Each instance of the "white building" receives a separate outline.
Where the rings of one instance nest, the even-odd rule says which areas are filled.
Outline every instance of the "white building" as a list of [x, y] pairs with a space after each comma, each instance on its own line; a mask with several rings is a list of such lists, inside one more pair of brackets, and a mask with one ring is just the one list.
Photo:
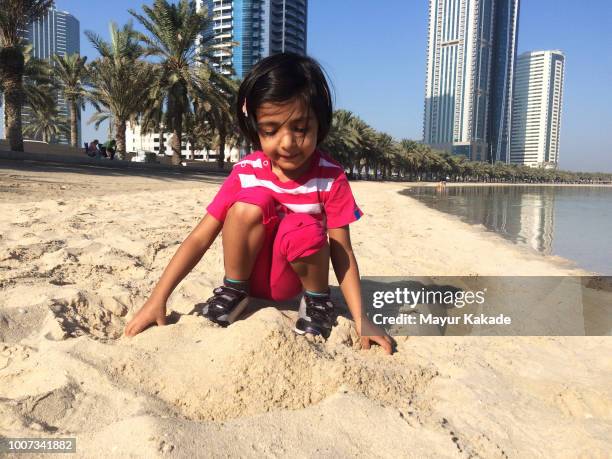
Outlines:
[[516, 51], [519, 10], [519, 0], [429, 0], [429, 23], [423, 141], [435, 148], [458, 154], [463, 154], [472, 160], [509, 162], [509, 134], [511, 114], [512, 86]]
[[[196, 0], [196, 6], [199, 11], [207, 7], [208, 14], [213, 21], [211, 29], [205, 31], [206, 35], [213, 35], [215, 43], [214, 48], [213, 55], [215, 59], [213, 66], [222, 73], [227, 75], [231, 73], [232, 59], [233, 8], [233, 0]], [[201, 40], [201, 36], [197, 38]]]
[[[142, 133], [140, 125], [128, 123], [126, 129], [126, 151], [129, 153], [139, 153], [152, 152], [163, 155], [172, 156], [172, 151], [170, 145], [173, 134], [169, 132], [163, 133], [163, 148], [160, 144], [160, 133]], [[196, 150], [192, 152], [192, 148], [190, 142], [186, 140], [185, 134], [183, 134], [182, 150], [181, 153], [186, 160], [217, 161], [217, 152], [213, 150]], [[238, 149], [226, 147], [226, 161], [235, 162], [239, 160], [240, 153]]]
[[513, 115], [511, 133], [511, 152], [510, 159], [511, 163], [527, 165], [533, 167], [556, 167], [559, 159], [559, 137], [562, 106], [565, 63], [564, 53], [555, 49], [554, 51], [538, 51], [526, 52], [520, 55], [517, 60], [513, 101]]

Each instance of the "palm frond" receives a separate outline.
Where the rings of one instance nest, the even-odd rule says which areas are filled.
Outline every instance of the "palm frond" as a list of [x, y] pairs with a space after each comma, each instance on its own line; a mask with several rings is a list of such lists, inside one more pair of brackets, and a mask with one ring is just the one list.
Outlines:
[[53, 4], [53, 0], [0, 0], [0, 47], [15, 47], [21, 44], [20, 31], [27, 28], [28, 24], [42, 17]]

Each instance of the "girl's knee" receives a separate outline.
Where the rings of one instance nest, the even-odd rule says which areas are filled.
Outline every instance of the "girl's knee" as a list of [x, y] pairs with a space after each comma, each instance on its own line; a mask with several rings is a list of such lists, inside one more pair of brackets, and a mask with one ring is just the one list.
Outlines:
[[241, 222], [246, 223], [255, 223], [261, 221], [263, 213], [262, 209], [258, 205], [244, 202], [237, 201], [230, 208], [227, 215], [227, 219], [237, 219]]
[[272, 196], [268, 193], [257, 193], [252, 190], [248, 192], [245, 190], [241, 190], [236, 197], [234, 202], [227, 213], [242, 222], [249, 223], [255, 223], [262, 222], [265, 224], [276, 217], [276, 211], [275, 202]]

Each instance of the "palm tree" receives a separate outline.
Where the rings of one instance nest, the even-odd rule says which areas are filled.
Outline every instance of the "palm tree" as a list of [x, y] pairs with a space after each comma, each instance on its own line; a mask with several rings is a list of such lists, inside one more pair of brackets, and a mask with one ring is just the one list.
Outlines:
[[136, 33], [129, 23], [119, 30], [113, 22], [110, 26], [111, 42], [106, 42], [96, 35], [89, 31], [85, 32], [91, 42], [102, 56], [89, 66], [89, 76], [92, 88], [87, 97], [98, 111], [91, 118], [89, 122], [94, 122], [97, 129], [102, 122], [111, 118], [114, 124], [117, 146], [117, 153], [120, 159], [125, 158], [126, 148], [125, 142], [126, 132], [126, 127], [128, 120], [135, 120], [139, 113], [143, 113], [149, 95], [157, 80], [159, 72], [156, 66], [138, 59], [143, 52], [136, 40]]
[[355, 117], [352, 112], [345, 110], [336, 110], [334, 113], [330, 130], [322, 146], [326, 150], [345, 167], [349, 168], [349, 177], [352, 178], [353, 170], [353, 163], [360, 145], [360, 137], [354, 122]]
[[0, 90], [4, 95], [6, 130], [6, 136], [12, 151], [23, 151], [23, 141], [21, 111], [24, 100], [24, 94], [23, 81], [25, 65], [25, 61], [20, 31], [26, 28], [29, 23], [43, 16], [52, 4], [54, 0], [0, 0]]
[[79, 109], [84, 109], [84, 102], [86, 94], [85, 86], [88, 80], [87, 70], [85, 63], [88, 57], [82, 57], [77, 53], [61, 56], [57, 55], [53, 55], [54, 66], [53, 71], [55, 77], [60, 85], [65, 98], [68, 103], [70, 112], [70, 139], [72, 147], [78, 147], [78, 129]]
[[411, 180], [415, 180], [415, 176], [421, 166], [420, 144], [418, 142], [407, 139], [403, 139], [400, 143], [399, 147], [400, 151], [400, 154], [404, 160], [403, 162], [409, 175]]
[[383, 133], [377, 133], [375, 138], [376, 150], [378, 154], [377, 163], [375, 170], [375, 177], [376, 179], [378, 169], [381, 171], [381, 180], [386, 180], [391, 173], [391, 169], [397, 150], [397, 146], [395, 141], [389, 134]]
[[140, 34], [140, 39], [145, 47], [145, 55], [158, 57], [161, 69], [159, 84], [164, 90], [165, 105], [167, 110], [167, 128], [172, 130], [174, 141], [172, 145], [174, 164], [179, 164], [181, 159], [183, 116], [192, 110], [192, 105], [195, 100], [208, 101], [212, 107], [223, 106], [225, 97], [210, 81], [211, 70], [208, 66], [213, 59], [212, 52], [214, 44], [214, 38], [212, 34], [201, 35], [202, 31], [207, 30], [211, 21], [205, 11], [197, 11], [195, 2], [187, 0], [180, 0], [175, 5], [165, 0], [155, 0], [152, 7], [142, 5], [143, 15], [129, 9], [130, 14], [142, 24], [150, 35]]
[[94, 122], [97, 129], [103, 121], [111, 119], [114, 125], [117, 147], [117, 153], [120, 159], [124, 159], [126, 152], [126, 134], [127, 122], [135, 119], [144, 108], [143, 103], [146, 99], [151, 87], [155, 84], [156, 72], [154, 66], [142, 61], [132, 61], [128, 59], [110, 60], [105, 57], [96, 62], [100, 70], [96, 70], [91, 73], [92, 89], [88, 95], [97, 112], [91, 117], [90, 122]]
[[370, 167], [377, 154], [375, 150], [375, 140], [376, 132], [364, 121], [358, 117], [354, 117], [351, 122], [352, 126], [355, 131], [358, 138], [358, 149], [354, 157], [354, 162], [353, 166], [357, 171], [358, 178], [361, 178], [361, 171], [365, 166], [366, 179], [368, 176]]
[[462, 155], [451, 155], [450, 157], [451, 173], [455, 175], [455, 178], [459, 179], [463, 182], [465, 177], [466, 171], [466, 166], [469, 161], [466, 156]]
[[99, 53], [101, 57], [116, 60], [121, 58], [125, 58], [135, 60], [139, 58], [143, 55], [143, 49], [138, 41], [138, 32], [134, 30], [130, 21], [119, 30], [115, 22], [109, 23], [110, 42], [105, 41], [98, 35], [91, 31], [85, 31], [85, 34], [94, 47]]
[[22, 120], [22, 138], [24, 134], [30, 137], [41, 137], [30, 130], [26, 131], [23, 127], [23, 121], [26, 115], [23, 111], [23, 107], [27, 107], [28, 123], [31, 117], [35, 123], [37, 114], [32, 111], [34, 106], [39, 114], [42, 107], [55, 107], [57, 100], [55, 82], [53, 78], [51, 68], [48, 61], [33, 57], [31, 45], [23, 46], [24, 66], [22, 85], [23, 91]]
[[164, 109], [164, 101], [162, 88], [156, 84], [151, 89], [148, 95], [148, 99], [146, 103], [143, 111], [139, 120], [141, 133], [159, 133], [159, 153], [166, 155], [165, 154], [165, 146], [164, 139], [167, 120], [167, 113]]
[[195, 143], [198, 149], [206, 150], [209, 151], [214, 148], [215, 142], [215, 136], [214, 129], [211, 125], [207, 120], [202, 121], [200, 117], [196, 115], [195, 119], [195, 123], [193, 127], [193, 131], [192, 136]]
[[29, 105], [36, 104], [40, 106], [46, 104], [52, 105], [56, 103], [54, 91], [55, 89], [55, 82], [53, 78], [52, 71], [48, 61], [33, 57], [31, 44], [23, 47], [24, 60], [23, 89], [24, 103]]
[[419, 144], [418, 148], [416, 152], [417, 172], [418, 177], [419, 181], [423, 180], [424, 178], [427, 179], [427, 176], [431, 169], [434, 162], [432, 149], [429, 145]]
[[241, 135], [237, 132], [235, 122], [230, 109], [226, 107], [218, 105], [215, 106], [205, 103], [198, 106], [196, 114], [197, 124], [201, 126], [198, 132], [203, 141], [210, 140], [210, 146], [218, 151], [217, 162], [219, 170], [224, 167], [226, 147], [239, 147], [244, 140]]
[[68, 135], [69, 131], [68, 123], [66, 118], [59, 115], [56, 106], [56, 101], [54, 97], [51, 104], [44, 104], [42, 105], [34, 104], [30, 106], [30, 111], [31, 115], [28, 120], [28, 124], [23, 131], [26, 136], [34, 138], [42, 138], [42, 141], [48, 143], [53, 141], [63, 134]]
[[203, 101], [196, 101], [196, 106], [205, 109], [198, 111], [202, 114], [201, 118], [209, 123], [216, 134], [216, 139], [215, 146], [218, 152], [217, 163], [219, 169], [223, 169], [225, 160], [225, 147], [239, 147], [247, 141], [238, 129], [232, 108], [235, 105], [239, 86], [239, 82], [225, 77], [219, 73], [211, 72], [208, 77], [210, 82], [217, 92], [216, 103], [211, 103], [207, 100]]

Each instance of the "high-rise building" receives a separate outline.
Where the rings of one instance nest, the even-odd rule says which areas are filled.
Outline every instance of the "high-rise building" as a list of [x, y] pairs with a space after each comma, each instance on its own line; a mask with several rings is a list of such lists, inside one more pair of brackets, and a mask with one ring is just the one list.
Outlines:
[[214, 36], [216, 49], [214, 53], [216, 60], [213, 65], [228, 75], [232, 66], [238, 78], [243, 78], [260, 59], [279, 52], [293, 52], [306, 55], [307, 46], [307, 0], [197, 0], [198, 9], [206, 7], [212, 21], [212, 29], [205, 32]]
[[512, 88], [517, 39], [519, 0], [430, 0], [428, 49], [424, 127], [424, 142], [434, 147], [456, 154], [463, 154], [473, 160], [480, 160], [509, 162], [509, 135], [511, 116]]
[[[35, 58], [50, 60], [54, 54], [60, 55], [80, 53], [80, 28], [79, 21], [68, 12], [57, 10], [53, 5], [43, 17], [29, 24], [25, 37], [26, 42], [32, 46], [32, 53]], [[60, 90], [58, 95], [57, 104], [59, 115], [69, 119], [69, 107]], [[27, 125], [30, 114], [26, 106], [23, 112], [23, 124]], [[61, 143], [69, 143], [69, 135], [63, 135], [57, 140]], [[78, 141], [81, 145], [80, 111], [78, 117]]]
[[533, 51], [521, 54], [517, 60], [512, 108], [513, 114], [511, 132], [511, 148], [510, 159], [511, 163], [527, 165], [534, 167], [556, 167], [559, 159], [559, 137], [562, 106], [565, 60], [564, 54], [560, 51]]
[[80, 25], [78, 20], [68, 12], [58, 10], [52, 6], [43, 17], [32, 23], [28, 26], [27, 41], [33, 46], [33, 56], [42, 59], [49, 59], [55, 54], [60, 55], [80, 53]]

